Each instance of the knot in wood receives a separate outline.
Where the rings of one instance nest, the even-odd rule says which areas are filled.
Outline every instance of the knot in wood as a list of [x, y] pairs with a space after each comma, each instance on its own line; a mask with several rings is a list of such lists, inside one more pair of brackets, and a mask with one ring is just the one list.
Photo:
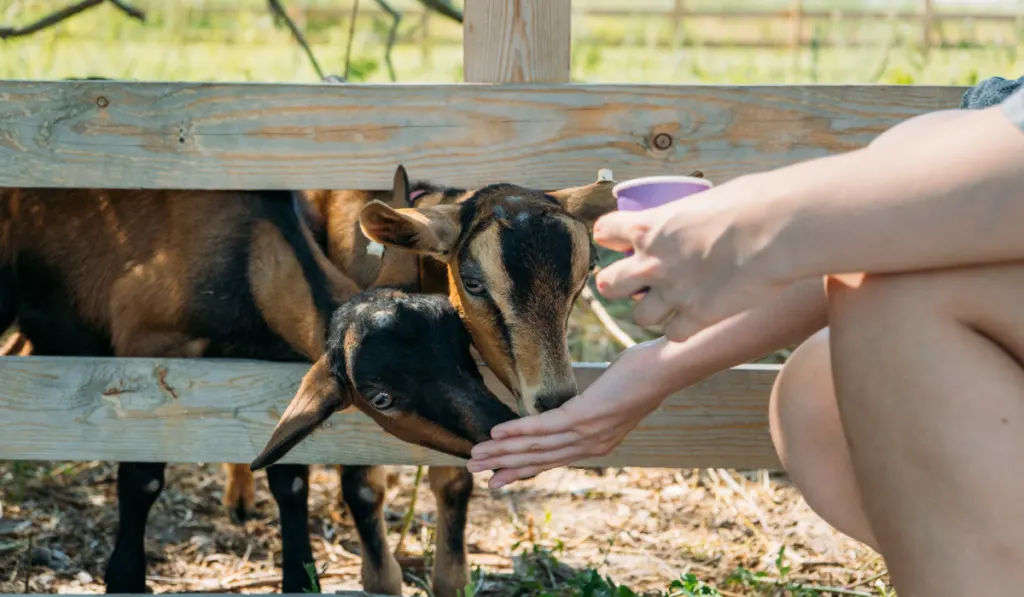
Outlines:
[[109, 104], [109, 102], [107, 98], [103, 96], [101, 96], [97, 98], [96, 103], [100, 108], [106, 108]]
[[674, 141], [673, 140], [672, 136], [666, 133], [657, 133], [653, 139], [653, 143], [654, 148], [664, 151], [672, 147]]

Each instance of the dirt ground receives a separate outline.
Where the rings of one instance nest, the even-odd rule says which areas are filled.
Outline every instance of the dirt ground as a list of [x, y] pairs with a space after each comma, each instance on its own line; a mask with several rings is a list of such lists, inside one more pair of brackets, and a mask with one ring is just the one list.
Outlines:
[[[874, 552], [835, 532], [813, 513], [786, 479], [762, 472], [631, 469], [559, 469], [497, 492], [486, 489], [486, 475], [478, 475], [467, 537], [472, 563], [483, 571], [480, 594], [539, 594], [514, 587], [526, 572], [514, 573], [511, 556], [537, 546], [550, 549], [561, 563], [576, 569], [591, 568], [638, 593], [665, 591], [671, 581], [687, 573], [720, 588], [722, 595], [890, 595], [882, 563]], [[0, 593], [103, 593], [101, 579], [116, 525], [115, 466], [110, 463], [4, 463], [0, 463], [3, 502], [0, 517]], [[150, 558], [149, 585], [153, 592], [278, 592], [280, 549], [275, 507], [262, 474], [257, 477], [260, 519], [234, 526], [219, 506], [223, 480], [216, 464], [168, 466], [167, 487], [151, 513], [147, 547]], [[312, 534], [324, 592], [359, 588], [358, 541], [350, 519], [338, 505], [339, 487], [336, 471], [316, 466], [311, 490]], [[405, 551], [415, 557], [428, 553], [435, 502], [424, 477]], [[388, 514], [392, 548], [397, 542], [402, 518], [410, 503], [415, 467], [392, 467], [399, 474], [389, 493]], [[424, 594], [416, 585], [424, 573], [413, 560], [405, 595]], [[740, 570], [748, 582], [724, 584]], [[762, 579], [742, 571], [764, 572]]]

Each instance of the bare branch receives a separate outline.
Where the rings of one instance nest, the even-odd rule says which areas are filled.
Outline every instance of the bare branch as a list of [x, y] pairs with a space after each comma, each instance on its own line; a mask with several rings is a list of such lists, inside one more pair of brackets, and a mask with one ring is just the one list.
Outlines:
[[390, 28], [386, 45], [385, 60], [389, 71], [389, 75], [392, 82], [396, 81], [396, 77], [391, 57], [393, 48], [396, 41], [397, 32], [402, 18], [402, 14], [388, 4], [386, 0], [375, 0], [382, 9], [389, 13], [393, 20], [391, 29]]
[[106, 0], [83, 0], [83, 1], [52, 13], [27, 26], [20, 28], [0, 27], [0, 39], [4, 39], [29, 35], [46, 28], [52, 26], [77, 14], [104, 2]]
[[[89, 9], [102, 4], [108, 0], [82, 0], [82, 1], [49, 14], [34, 22], [22, 28], [0, 27], [0, 40], [26, 36], [56, 25], [65, 20]], [[141, 21], [145, 21], [145, 13], [127, 4], [122, 0], [109, 0], [109, 2], [127, 15]]]
[[290, 17], [279, 0], [267, 0], [270, 11], [278, 18], [284, 21], [293, 36], [303, 49], [321, 81], [325, 80], [325, 75], [310, 48], [302, 33], [294, 22]]
[[356, 23], [359, 7], [359, 0], [354, 0], [351, 14], [349, 27], [345, 61], [344, 78], [347, 82], [350, 76], [351, 56], [352, 48], [354, 40]]
[[451, 4], [450, 0], [418, 0], [422, 5], [437, 12], [442, 15], [451, 19], [461, 24], [463, 23], [463, 13], [457, 8]]
[[581, 297], [600, 322], [613, 337], [623, 346], [628, 348], [635, 345], [636, 341], [625, 332], [608, 312], [603, 305], [596, 297], [589, 286], [585, 285]]
[[140, 21], [145, 23], [146, 17], [145, 13], [121, 0], [108, 0], [110, 3], [130, 17]]

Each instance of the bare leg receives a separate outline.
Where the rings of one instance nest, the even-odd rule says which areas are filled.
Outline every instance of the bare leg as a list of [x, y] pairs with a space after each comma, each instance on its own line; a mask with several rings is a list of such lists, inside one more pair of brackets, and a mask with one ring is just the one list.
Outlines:
[[771, 395], [770, 408], [771, 435], [782, 464], [810, 507], [820, 516], [838, 530], [878, 550], [877, 543], [864, 512], [836, 402], [829, 351], [829, 332], [826, 328], [803, 343], [788, 359], [776, 381]]
[[829, 280], [831, 352], [840, 417], [849, 444], [852, 467], [869, 522], [900, 597], [960, 597], [967, 594], [1000, 597], [1021, 594], [1016, 573], [1024, 567], [1024, 509], [1024, 408], [1024, 314], [1019, 300], [1024, 290], [1024, 264], [903, 275]]

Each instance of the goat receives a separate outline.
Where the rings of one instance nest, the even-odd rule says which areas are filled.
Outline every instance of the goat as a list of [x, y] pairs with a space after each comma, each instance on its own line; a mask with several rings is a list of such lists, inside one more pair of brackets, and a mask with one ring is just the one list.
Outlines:
[[[546, 194], [510, 185], [494, 185], [475, 191], [445, 189], [421, 183], [411, 192], [403, 167], [399, 168], [392, 193], [338, 192], [308, 192], [305, 204], [289, 193], [80, 190], [0, 190], [4, 223], [0, 235], [0, 327], [7, 328], [15, 319], [37, 354], [113, 356], [222, 357], [316, 361], [322, 351], [325, 308], [357, 292], [367, 282], [418, 286], [425, 291], [446, 292], [465, 321], [479, 350], [482, 330], [501, 331], [483, 357], [508, 387], [523, 376], [524, 367], [513, 360], [513, 341], [542, 334], [551, 313], [512, 313], [507, 303], [484, 302], [514, 326], [474, 320], [480, 310], [467, 309], [465, 292], [481, 295], [474, 285], [451, 279], [451, 266], [421, 247], [402, 243], [417, 240], [391, 225], [392, 238], [380, 233], [387, 217], [399, 216], [392, 224], [420, 220], [446, 234], [462, 223], [460, 248], [438, 249], [464, 258], [484, 276], [505, 270], [501, 255], [471, 238], [489, 228], [488, 219], [506, 221], [504, 202], [519, 208], [510, 248], [528, 258], [544, 260], [544, 239], [530, 234], [531, 213], [542, 220], [537, 232], [572, 254], [560, 253], [564, 271], [586, 273], [572, 266], [583, 255], [578, 248], [581, 229], [589, 250], [589, 230], [571, 212], [593, 221], [610, 203], [609, 183]], [[145, 557], [142, 546], [148, 512], [163, 486], [163, 463], [121, 463], [118, 475], [120, 528], [106, 576], [108, 592], [142, 592], [145, 587]], [[310, 590], [303, 563], [313, 560], [306, 526], [308, 466], [277, 465], [267, 469], [271, 491], [280, 509], [284, 555], [282, 591]], [[436, 582], [460, 588], [467, 575], [462, 537], [472, 478], [464, 468], [432, 467], [431, 486], [447, 506], [439, 514], [451, 532], [442, 532], [439, 565], [452, 573], [435, 575]], [[351, 508], [356, 496], [380, 496], [371, 500], [377, 527], [359, 529], [362, 541], [383, 535], [381, 478], [376, 467], [346, 467], [343, 476], [344, 495]], [[333, 260], [345, 262], [345, 255], [363, 255], [362, 260], [342, 264], [360, 278], [357, 284], [333, 267], [314, 239], [314, 231]], [[370, 242], [363, 233], [390, 246], [383, 256], [366, 257]], [[229, 482], [224, 498], [244, 496], [245, 483]], [[537, 278], [521, 271], [514, 283], [537, 290]], [[366, 573], [393, 586], [397, 563], [384, 574]], [[387, 197], [411, 207], [414, 195], [426, 208], [389, 207]], [[555, 276], [555, 297], [541, 284], [541, 296], [558, 299], [563, 287]], [[561, 298], [566, 316], [578, 290]], [[597, 209], [585, 201], [590, 196], [600, 196], [605, 206]], [[521, 404], [541, 385], [517, 393]], [[566, 351], [563, 368], [572, 374]], [[316, 214], [322, 215], [323, 227], [316, 227]], [[454, 594], [440, 585], [438, 595]], [[554, 322], [564, 332], [565, 322]]]
[[487, 387], [471, 353], [471, 339], [457, 313], [443, 295], [409, 294], [392, 288], [379, 288], [361, 293], [338, 308], [330, 320], [326, 350], [305, 375], [272, 440], [250, 466], [257, 471], [279, 460], [333, 413], [354, 406], [391, 433], [404, 441], [468, 459], [472, 446], [489, 438], [490, 431], [495, 425], [512, 420], [518, 416]]
[[[559, 406], [578, 392], [565, 336], [569, 313], [594, 265], [596, 254], [590, 235], [594, 220], [615, 208], [611, 180], [549, 193], [510, 184], [496, 184], [473, 190], [440, 187], [427, 182], [410, 183], [403, 167], [397, 168], [391, 193], [359, 191], [311, 191], [306, 194], [311, 206], [312, 224], [328, 258], [358, 285], [387, 278], [387, 284], [447, 296], [470, 332], [476, 349], [501, 382], [515, 394], [520, 412], [534, 413]], [[388, 551], [382, 512], [387, 482], [381, 467], [347, 466], [341, 468], [343, 499], [354, 516], [362, 548], [364, 590], [371, 593], [401, 595], [402, 575], [396, 559]], [[469, 574], [464, 539], [468, 505], [473, 489], [472, 475], [463, 467], [429, 467], [430, 488], [437, 499], [438, 538], [432, 591], [439, 597], [453, 597], [469, 582]], [[291, 445], [331, 413], [317, 402], [296, 398], [282, 417], [267, 446], [251, 467], [257, 469], [275, 462], [283, 446]], [[231, 467], [228, 485], [251, 486], [251, 477], [239, 467]], [[378, 263], [373, 243], [383, 244], [385, 257], [394, 252], [386, 272]]]
[[[213, 357], [315, 362], [324, 352], [326, 324], [335, 306], [362, 290], [330, 264], [305, 225], [301, 198], [290, 192], [169, 191], [30, 189], [0, 189], [0, 329], [8, 329], [17, 318], [19, 334], [31, 344], [31, 354], [62, 356]], [[164, 486], [164, 463], [118, 463], [117, 488], [120, 525], [105, 576], [108, 592], [144, 593], [146, 563], [143, 542], [148, 512]], [[267, 469], [269, 485], [281, 512], [283, 551], [283, 591], [296, 592], [312, 588], [304, 565], [313, 561], [307, 525], [308, 466], [280, 465]]]

